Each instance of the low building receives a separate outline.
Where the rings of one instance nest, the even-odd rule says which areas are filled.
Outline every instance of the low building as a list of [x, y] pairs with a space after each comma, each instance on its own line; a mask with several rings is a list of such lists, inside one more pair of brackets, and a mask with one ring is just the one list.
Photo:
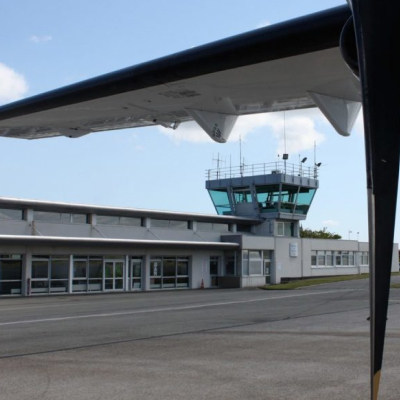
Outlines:
[[[218, 215], [209, 215], [28, 200], [0, 197], [0, 295], [32, 295], [129, 291], [223, 287], [248, 287], [280, 282], [283, 278], [293, 278], [353, 274], [368, 272], [368, 244], [352, 240], [300, 239], [299, 234], [299, 222], [305, 219], [318, 186], [317, 170], [281, 163], [272, 163], [226, 170], [208, 171], [206, 185]], [[393, 271], [398, 270], [397, 256], [399, 247], [395, 244], [393, 248]]]

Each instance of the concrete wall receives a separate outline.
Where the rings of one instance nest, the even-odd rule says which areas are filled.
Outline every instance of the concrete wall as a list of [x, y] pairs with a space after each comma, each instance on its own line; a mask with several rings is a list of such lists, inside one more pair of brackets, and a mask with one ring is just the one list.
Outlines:
[[71, 237], [82, 237], [126, 239], [151, 240], [157, 239], [164, 240], [203, 241], [208, 241], [221, 242], [221, 235], [234, 235], [236, 233], [215, 231], [204, 231], [196, 229], [147, 228], [143, 227], [115, 225], [102, 225], [80, 224], [58, 223], [18, 220], [0, 220], [0, 235], [23, 235], [46, 236]]
[[[302, 240], [298, 238], [275, 238], [274, 266], [273, 268], [274, 272], [271, 277], [271, 283], [280, 283], [282, 277], [298, 277], [303, 275], [303, 265], [301, 245]], [[290, 248], [290, 245], [297, 245], [298, 252], [296, 257], [291, 257], [289, 252]]]

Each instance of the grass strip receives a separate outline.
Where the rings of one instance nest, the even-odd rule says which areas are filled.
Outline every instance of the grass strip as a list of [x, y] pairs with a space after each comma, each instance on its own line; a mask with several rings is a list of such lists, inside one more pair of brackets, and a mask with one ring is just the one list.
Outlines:
[[392, 288], [396, 289], [400, 289], [400, 284], [392, 284], [391, 287]]
[[[329, 277], [315, 278], [306, 279], [293, 281], [286, 283], [282, 284], [270, 285], [266, 285], [259, 288], [267, 290], [292, 290], [304, 287], [337, 282], [365, 279], [369, 278], [369, 274], [357, 274], [355, 275], [350, 275]], [[400, 288], [400, 284], [394, 284], [390, 286], [393, 288]], [[392, 276], [399, 276], [400, 272], [392, 273]]]

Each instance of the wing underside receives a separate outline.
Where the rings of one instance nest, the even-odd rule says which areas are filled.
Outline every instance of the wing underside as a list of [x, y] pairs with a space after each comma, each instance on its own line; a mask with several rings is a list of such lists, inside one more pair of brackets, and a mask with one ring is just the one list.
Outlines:
[[[321, 16], [319, 12], [313, 27], [310, 17], [296, 20], [286, 26], [282, 47], [277, 47], [274, 27], [263, 28], [250, 35], [234, 37], [227, 43], [217, 43], [172, 56], [134, 67], [9, 105], [0, 108], [0, 135], [5, 137], [34, 139], [58, 136], [76, 137], [95, 132], [158, 125], [175, 129], [183, 122], [194, 120], [216, 141], [225, 142], [238, 116], [250, 114], [307, 108], [316, 106], [315, 96], [326, 96], [330, 99], [344, 99], [348, 102], [361, 102], [359, 83], [345, 64], [334, 40], [318, 43], [318, 36], [312, 39], [316, 42], [311, 48], [301, 49], [302, 42], [293, 49], [287, 47], [298, 39], [301, 26], [307, 26], [308, 35], [332, 35], [333, 28], [319, 22]], [[247, 62], [240, 61], [241, 46], [246, 47], [251, 36], [257, 54], [247, 58]], [[342, 22], [348, 14], [347, 8], [341, 7], [339, 11], [335, 9], [334, 28]], [[209, 63], [215, 50], [226, 52], [226, 66], [222, 66], [214, 54], [215, 65]]]

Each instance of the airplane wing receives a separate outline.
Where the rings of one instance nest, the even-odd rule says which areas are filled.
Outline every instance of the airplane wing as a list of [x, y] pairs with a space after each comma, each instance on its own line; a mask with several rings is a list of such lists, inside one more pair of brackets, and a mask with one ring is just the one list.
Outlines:
[[101, 76], [0, 107], [0, 135], [5, 137], [33, 139], [57, 136], [78, 137], [89, 133], [109, 130], [159, 125], [175, 129], [183, 122], [194, 120], [217, 142], [225, 143], [239, 115], [307, 108], [318, 105], [340, 134], [348, 135], [360, 109], [361, 91], [359, 83], [343, 60], [339, 48], [340, 33], [351, 14], [349, 6], [343, 6], [249, 32]]

